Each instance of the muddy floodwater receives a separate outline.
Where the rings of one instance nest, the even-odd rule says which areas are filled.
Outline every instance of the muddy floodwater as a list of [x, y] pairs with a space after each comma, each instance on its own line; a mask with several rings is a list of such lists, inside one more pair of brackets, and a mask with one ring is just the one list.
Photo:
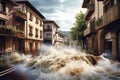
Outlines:
[[[50, 47], [48, 47], [46, 46], [41, 49], [40, 55], [36, 57], [32, 57], [29, 55], [21, 55], [17, 53], [14, 53], [11, 57], [12, 65], [14, 65], [17, 69], [14, 71], [5, 75], [0, 77], [1, 79], [6, 77], [7, 78], [13, 77], [15, 78], [7, 79], [2, 79], [5, 80], [120, 80], [120, 64], [119, 62], [111, 61], [110, 60], [105, 58], [101, 55], [102, 56], [94, 56], [81, 51], [74, 48], [70, 48], [62, 47], [56, 48], [48, 46]], [[12, 76], [14, 75], [18, 75], [16, 76]], [[7, 76], [12, 75], [9, 77]], [[12, 74], [13, 72], [13, 75]]]

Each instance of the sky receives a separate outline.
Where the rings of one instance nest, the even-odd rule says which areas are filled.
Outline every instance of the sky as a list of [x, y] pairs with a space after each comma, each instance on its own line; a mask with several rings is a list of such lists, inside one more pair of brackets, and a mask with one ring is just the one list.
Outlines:
[[82, 7], [83, 0], [29, 0], [38, 11], [40, 11], [41, 14], [47, 18], [45, 19], [53, 20], [58, 24], [60, 28], [59, 29], [59, 30], [64, 31], [70, 31], [71, 27], [73, 27], [73, 23], [75, 22], [75, 18], [76, 12], [77, 14], [80, 10], [81, 11], [85, 12], [86, 10], [80, 7]]

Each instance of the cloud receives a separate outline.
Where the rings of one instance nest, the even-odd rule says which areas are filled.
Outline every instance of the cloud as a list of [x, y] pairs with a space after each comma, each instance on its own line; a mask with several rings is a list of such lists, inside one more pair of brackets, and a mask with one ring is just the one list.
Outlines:
[[75, 20], [75, 14], [79, 12], [81, 9], [83, 12], [87, 11], [81, 8], [81, 7], [83, 0], [73, 0], [75, 1], [71, 0], [29, 0], [37, 9], [38, 10], [48, 19], [52, 19], [53, 20], [60, 26], [60, 30], [69, 31], [71, 27], [72, 27]]

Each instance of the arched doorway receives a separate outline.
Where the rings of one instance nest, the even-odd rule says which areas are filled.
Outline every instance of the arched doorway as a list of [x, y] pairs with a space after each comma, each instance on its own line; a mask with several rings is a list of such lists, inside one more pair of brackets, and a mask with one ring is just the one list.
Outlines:
[[96, 38], [92, 38], [92, 51], [94, 55], [98, 56], [97, 46], [97, 42]]
[[117, 51], [117, 58], [120, 62], [120, 30], [118, 31], [117, 32], [117, 42], [118, 40], [117, 48], [118, 46]]
[[104, 52], [103, 53], [104, 57], [109, 58], [109, 60], [112, 56], [112, 37], [111, 32], [107, 32], [104, 37], [104, 48], [103, 46], [104, 50], [103, 48]]

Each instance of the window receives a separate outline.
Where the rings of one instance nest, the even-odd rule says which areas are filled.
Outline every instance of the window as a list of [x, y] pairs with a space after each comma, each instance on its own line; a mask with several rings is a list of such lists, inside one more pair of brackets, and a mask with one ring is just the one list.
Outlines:
[[29, 36], [33, 36], [32, 31], [33, 27], [32, 29], [32, 26], [29, 26]]
[[49, 33], [47, 33], [46, 36], [47, 39], [50, 39], [51, 38], [51, 34]]
[[40, 25], [42, 28], [42, 21], [40, 19]]
[[38, 29], [36, 29], [36, 33], [35, 37], [38, 37]]
[[51, 26], [49, 25], [47, 25], [47, 30], [51, 30]]
[[107, 4], [105, 4], [104, 8], [104, 12], [107, 12], [111, 7], [115, 5], [115, 1], [114, 0], [110, 0]]
[[30, 18], [28, 19], [32, 21], [33, 19], [32, 13], [30, 13]]
[[44, 32], [40, 31], [40, 38], [44, 37], [42, 35], [42, 33]]
[[40, 23], [39, 22], [39, 19], [36, 17], [36, 24]]
[[0, 11], [2, 12], [6, 12], [6, 4], [4, 2], [0, 2]]

